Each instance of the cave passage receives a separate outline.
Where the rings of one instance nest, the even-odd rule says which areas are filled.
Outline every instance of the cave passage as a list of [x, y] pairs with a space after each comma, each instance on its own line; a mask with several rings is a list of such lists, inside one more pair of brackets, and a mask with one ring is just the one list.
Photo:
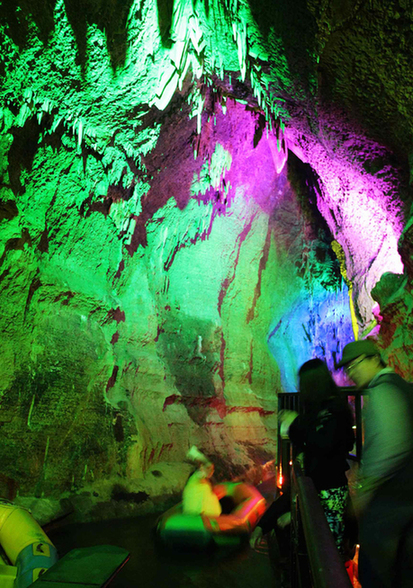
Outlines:
[[413, 135], [412, 16], [407, 8], [366, 3], [292, 0], [288, 3], [228, 0], [41, 0], [10, 0], [0, 5], [0, 496], [29, 509], [42, 525], [58, 520], [74, 523], [51, 534], [62, 551], [98, 540], [119, 543], [135, 553], [114, 587], [131, 586], [132, 576], [155, 586], [223, 586], [213, 567], [234, 587], [270, 583], [271, 565], [261, 553], [247, 551], [182, 561], [156, 552], [149, 533], [156, 514], [179, 501], [192, 469], [184, 456], [195, 444], [214, 462], [216, 481], [243, 480], [255, 486], [275, 472], [278, 449], [278, 396], [284, 392], [295, 394], [299, 367], [316, 356], [326, 362], [338, 386], [348, 386], [348, 377], [335, 366], [348, 342], [369, 337], [376, 341], [386, 362], [405, 378], [413, 377], [412, 301], [413, 247], [411, 175]]

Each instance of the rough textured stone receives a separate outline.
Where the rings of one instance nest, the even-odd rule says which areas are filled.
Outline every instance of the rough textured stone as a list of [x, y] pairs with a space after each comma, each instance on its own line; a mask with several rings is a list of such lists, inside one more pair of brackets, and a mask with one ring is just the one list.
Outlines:
[[74, 512], [74, 508], [70, 500], [67, 499], [55, 500], [47, 498], [23, 497], [17, 497], [14, 501], [15, 504], [29, 510], [35, 520], [42, 526], [52, 523], [67, 517]]
[[182, 462], [189, 445], [196, 443], [217, 463], [217, 479], [252, 475], [275, 456], [277, 432], [277, 392], [296, 389], [295, 375], [300, 363], [312, 356], [324, 357], [331, 368], [344, 345], [358, 332], [376, 334], [390, 362], [403, 374], [410, 373], [411, 255], [410, 185], [412, 131], [411, 16], [407, 3], [313, 0], [277, 4], [267, 1], [127, 0], [88, 0], [80, 11], [73, 0], [34, 3], [20, 0], [0, 5], [0, 102], [0, 293], [1, 300], [0, 425], [0, 490], [2, 494], [52, 499], [69, 496], [81, 517], [145, 512], [173, 498], [182, 488], [188, 471]]

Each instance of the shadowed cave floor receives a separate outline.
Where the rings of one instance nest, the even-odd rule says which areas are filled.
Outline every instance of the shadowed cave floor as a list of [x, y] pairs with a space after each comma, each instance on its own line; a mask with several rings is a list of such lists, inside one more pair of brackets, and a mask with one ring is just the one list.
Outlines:
[[68, 525], [50, 532], [49, 536], [56, 546], [61, 557], [75, 547], [87, 547], [100, 544], [108, 544], [122, 547], [130, 551], [132, 556], [110, 585], [114, 588], [132, 588], [136, 587], [155, 588], [244, 588], [267, 586], [277, 588], [282, 586], [276, 580], [267, 551], [264, 546], [258, 551], [250, 549], [248, 544], [237, 547], [221, 547], [209, 553], [193, 552], [189, 553], [177, 552], [156, 547], [152, 530], [158, 515], [149, 515], [137, 518]]

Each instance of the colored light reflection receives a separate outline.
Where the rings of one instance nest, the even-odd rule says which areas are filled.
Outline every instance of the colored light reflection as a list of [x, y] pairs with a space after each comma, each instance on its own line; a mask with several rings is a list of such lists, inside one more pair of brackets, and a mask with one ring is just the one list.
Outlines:
[[299, 367], [306, 361], [314, 357], [318, 357], [325, 360], [330, 370], [334, 371], [334, 360], [341, 356], [342, 349], [346, 343], [354, 340], [347, 287], [344, 283], [341, 289], [336, 292], [327, 291], [320, 286], [313, 289], [312, 297], [304, 288], [299, 298], [281, 318], [276, 318], [268, 337], [268, 345], [280, 369], [281, 383], [284, 390], [288, 392], [297, 391], [297, 375]]
[[[355, 294], [354, 301], [361, 321], [360, 326], [364, 329], [373, 318], [372, 309], [374, 303], [370, 293], [385, 272], [401, 274], [404, 269], [398, 250], [398, 241], [403, 229], [403, 204], [394, 193], [397, 183], [397, 170], [383, 164], [383, 168], [375, 174], [370, 174], [366, 170], [370, 158], [373, 163], [378, 155], [385, 161], [388, 154], [382, 147], [364, 137], [353, 136], [344, 146], [333, 135], [330, 143], [321, 144], [316, 140], [310, 140], [304, 144], [295, 134], [294, 129], [287, 129], [286, 134], [289, 147], [300, 159], [310, 165], [319, 178], [319, 191], [317, 195], [317, 207], [327, 222], [331, 232], [345, 252], [347, 276], [353, 285]], [[358, 153], [361, 161], [356, 161]], [[349, 153], [355, 154], [349, 158]]]

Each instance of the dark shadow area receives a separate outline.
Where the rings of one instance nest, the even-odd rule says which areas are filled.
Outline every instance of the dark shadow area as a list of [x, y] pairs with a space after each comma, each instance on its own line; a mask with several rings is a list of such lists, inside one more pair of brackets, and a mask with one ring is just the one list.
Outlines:
[[[318, 67], [318, 81], [319, 93], [325, 105], [337, 104], [360, 126], [363, 133], [391, 149], [397, 156], [398, 165], [402, 165], [404, 170], [409, 168], [405, 155], [411, 151], [413, 140], [410, 121], [411, 105], [407, 106], [406, 97], [410, 95], [410, 66], [413, 56], [413, 31], [411, 27], [411, 4], [399, 5], [396, 19], [390, 3], [377, 4], [369, 2], [358, 2], [352, 7], [350, 3], [337, 2], [338, 15], [331, 5], [330, 21], [331, 31], [324, 46]], [[400, 96], [405, 96], [402, 100], [403, 106], [399, 105]], [[386, 83], [386, 79], [392, 79], [391, 85]]]
[[[304, 216], [309, 222], [313, 234], [306, 236], [313, 241], [314, 252], [313, 265], [313, 274], [327, 290], [333, 290], [340, 288], [342, 279], [340, 268], [340, 263], [332, 249], [331, 245], [334, 239], [326, 221], [317, 207], [317, 195], [320, 191], [319, 178], [309, 164], [303, 162], [291, 152], [289, 152], [288, 178], [296, 194]], [[303, 265], [296, 265], [302, 278], [304, 274], [304, 267], [310, 262], [307, 258], [309, 252], [303, 251]]]
[[33, 117], [28, 119], [23, 128], [17, 127], [13, 128], [13, 142], [8, 153], [8, 161], [9, 163], [8, 170], [10, 182], [10, 186], [14, 194], [17, 195], [23, 194], [25, 190], [21, 180], [21, 173], [23, 169], [31, 170], [34, 157], [38, 148], [38, 141], [40, 133], [40, 128], [36, 119]]
[[126, 548], [131, 554], [131, 558], [110, 585], [111, 588], [134, 588], [140, 586], [148, 588], [231, 588], [249, 588], [253, 586], [274, 586], [274, 578], [267, 553], [260, 553], [249, 548], [248, 544], [220, 547], [213, 550], [201, 551], [180, 551], [176, 549], [161, 548], [156, 544], [154, 530], [158, 514], [154, 514], [141, 517], [64, 526], [49, 533], [50, 538], [56, 546], [61, 557], [72, 549], [97, 545], [113, 545]]
[[191, 419], [196, 423], [200, 425], [204, 424], [211, 409], [219, 410], [222, 400], [217, 397], [213, 379], [217, 364], [215, 334], [211, 323], [181, 314], [177, 315], [166, 310], [163, 319], [162, 329], [158, 337], [169, 369], [174, 378], [176, 387], [181, 395], [171, 396], [166, 399], [164, 409], [169, 404], [180, 403], [185, 406]]
[[121, 484], [116, 484], [113, 488], [111, 498], [116, 501], [124, 501], [133, 502], [137, 504], [144, 502], [149, 499], [149, 494], [143, 491], [135, 492], [130, 492], [125, 489]]
[[255, 148], [256, 148], [258, 144], [261, 139], [266, 125], [266, 121], [264, 115], [260, 114], [257, 119], [253, 142], [254, 149]]
[[[113, 69], [124, 65], [127, 51], [127, 41], [126, 28], [127, 20], [133, 0], [65, 0], [65, 8], [68, 20], [75, 36], [78, 52], [77, 59], [83, 70], [86, 62], [86, 38], [88, 25], [96, 24], [98, 28], [105, 32], [111, 63]], [[29, 40], [29, 23], [32, 19], [39, 30], [39, 37], [42, 43], [46, 44], [55, 25], [53, 12], [56, 4], [56, 0], [8, 0], [0, 5], [0, 22], [8, 23], [7, 33], [22, 51]]]
[[276, 3], [272, 0], [249, 0], [249, 4], [260, 31], [266, 41], [271, 42], [271, 29], [276, 37], [281, 39], [292, 78], [300, 80], [307, 89], [310, 85], [311, 77], [315, 74], [314, 59], [317, 29], [315, 19], [308, 9], [306, 0], [296, 0], [292, 2], [288, 0], [282, 0]]
[[173, 15], [174, 0], [157, 0], [158, 25], [161, 37], [162, 45], [165, 47], [170, 48], [172, 45], [172, 41], [170, 37]]
[[6, 23], [10, 26], [6, 31], [21, 51], [25, 46], [28, 40], [29, 24], [29, 19], [35, 22], [39, 32], [39, 37], [42, 42], [46, 43], [50, 34], [54, 28], [53, 12], [56, 0], [37, 0], [34, 2], [31, 0], [8, 0], [0, 4], [0, 23]]
[[15, 202], [10, 200], [11, 201], [0, 202], [0, 221], [5, 220], [11, 220], [17, 216], [18, 216], [18, 210], [17, 206]]
[[133, 0], [65, 0], [65, 6], [68, 19], [76, 38], [78, 53], [78, 62], [84, 70], [86, 57], [86, 42], [87, 26], [91, 24], [96, 24], [98, 28], [105, 32], [111, 63], [113, 69], [123, 66], [125, 62], [127, 49], [127, 43], [126, 26], [127, 20]]

